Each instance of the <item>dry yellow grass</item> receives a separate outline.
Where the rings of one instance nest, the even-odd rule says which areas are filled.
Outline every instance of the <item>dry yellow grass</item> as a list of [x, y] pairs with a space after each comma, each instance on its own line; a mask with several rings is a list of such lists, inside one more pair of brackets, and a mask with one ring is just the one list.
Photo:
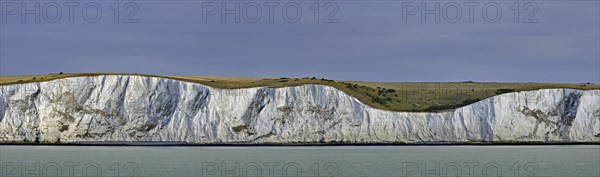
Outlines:
[[174, 79], [189, 82], [204, 84], [212, 87], [234, 89], [238, 88], [261, 87], [280, 87], [297, 86], [307, 84], [315, 84], [332, 86], [346, 93], [355, 97], [364, 103], [372, 107], [392, 111], [433, 112], [447, 110], [457, 108], [489, 97], [508, 92], [555, 88], [567, 88], [585, 90], [596, 89], [600, 89], [600, 85], [594, 84], [572, 84], [550, 83], [504, 83], [482, 82], [377, 82], [355, 81], [337, 81], [315, 78], [255, 78], [233, 77], [199, 76], [163, 76], [140, 74], [114, 73], [66, 73], [64, 74], [55, 74], [20, 76], [0, 76], [0, 85], [17, 84], [33, 82], [40, 82], [69, 77], [81, 77], [105, 75], [133, 75]]

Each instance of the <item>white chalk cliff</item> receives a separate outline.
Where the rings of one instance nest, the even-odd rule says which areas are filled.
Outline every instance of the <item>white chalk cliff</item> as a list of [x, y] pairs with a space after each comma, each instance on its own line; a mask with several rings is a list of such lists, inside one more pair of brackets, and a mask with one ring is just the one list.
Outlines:
[[419, 143], [442, 142], [470, 143], [489, 142], [600, 142], [600, 90], [549, 89], [503, 94], [451, 111], [439, 113], [423, 113], [395, 112], [375, 109], [332, 87], [319, 85], [309, 85], [281, 88], [220, 89], [198, 84], [169, 79], [137, 76], [113, 76], [76, 77], [43, 82], [0, 86], [0, 143], [19, 142], [73, 143], [78, 142], [154, 142], [163, 141], [196, 144], [259, 143]]

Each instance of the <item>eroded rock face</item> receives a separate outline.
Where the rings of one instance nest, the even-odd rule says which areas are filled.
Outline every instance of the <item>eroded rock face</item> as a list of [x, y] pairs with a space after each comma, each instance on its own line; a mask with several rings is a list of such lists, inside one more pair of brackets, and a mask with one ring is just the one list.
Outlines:
[[372, 143], [485, 142], [600, 142], [600, 90], [585, 91], [566, 89], [550, 89], [499, 95], [452, 111], [439, 113], [414, 113], [385, 111], [371, 108], [333, 87], [316, 85], [281, 88], [255, 88], [228, 90], [168, 79], [133, 76], [98, 76], [61, 79], [47, 82], [0, 86], [0, 142], [40, 142], [55, 143], [109, 141], [124, 141], [131, 142], [162, 141], [196, 143]]

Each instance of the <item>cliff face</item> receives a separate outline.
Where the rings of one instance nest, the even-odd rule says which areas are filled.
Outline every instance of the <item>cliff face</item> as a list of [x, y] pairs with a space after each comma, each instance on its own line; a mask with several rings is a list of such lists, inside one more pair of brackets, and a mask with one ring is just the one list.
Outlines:
[[32, 142], [37, 141], [51, 143], [110, 141], [163, 141], [197, 143], [341, 143], [409, 143], [444, 142], [600, 142], [600, 90], [585, 91], [565, 89], [551, 89], [503, 94], [452, 111], [440, 113], [416, 113], [392, 112], [370, 108], [354, 98], [330, 86], [310, 85], [282, 88], [255, 88], [228, 90], [168, 79], [133, 76], [98, 76], [61, 79], [47, 82], [0, 86], [0, 142]]

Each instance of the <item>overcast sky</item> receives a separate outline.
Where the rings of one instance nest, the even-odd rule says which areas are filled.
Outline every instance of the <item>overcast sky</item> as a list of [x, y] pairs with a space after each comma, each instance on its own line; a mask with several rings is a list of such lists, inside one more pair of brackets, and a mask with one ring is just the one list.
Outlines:
[[[404, 4], [408, 11], [403, 11], [403, 1], [336, 1], [332, 4], [319, 0], [319, 23], [314, 23], [314, 1], [297, 1], [302, 10], [300, 20], [292, 24], [296, 6], [287, 6], [287, 16], [282, 15], [284, 4], [295, 1], [283, 1], [274, 8], [273, 22], [269, 22], [269, 10], [264, 1], [238, 1], [246, 14], [236, 23], [233, 15], [226, 15], [226, 23], [221, 23], [221, 13], [211, 14], [215, 4], [198, 1], [182, 1], [172, 2], [158, 1], [136, 1], [134, 5], [120, 1], [118, 23], [114, 23], [114, 11], [110, 7], [116, 1], [98, 1], [102, 14], [97, 23], [90, 23], [96, 16], [93, 5], [85, 6], [89, 1], [83, 1], [77, 6], [73, 6], [73, 23], [69, 22], [68, 7], [61, 1], [41, 1], [40, 23], [34, 22], [34, 15], [26, 14], [24, 23], [20, 12], [13, 13], [14, 4], [3, 0], [0, 27], [0, 75], [20, 75], [65, 72], [120, 72], [168, 75], [191, 75], [269, 77], [314, 77], [344, 80], [396, 81], [473, 81], [562, 82], [574, 83], [587, 82], [600, 83], [600, 1], [537, 1], [535, 5], [519, 1], [519, 22], [514, 23], [514, 1], [498, 1], [502, 14], [498, 22], [491, 22], [496, 12], [493, 6], [487, 10], [488, 19], [483, 18], [483, 7], [487, 1], [473, 8], [474, 22], [469, 22], [469, 8], [460, 2], [462, 13], [458, 23], [447, 22], [457, 15], [454, 6], [447, 1], [440, 1], [440, 9], [447, 7], [446, 15], [442, 12], [440, 23], [435, 23], [433, 14], [425, 16], [426, 22], [422, 23], [420, 13], [409, 16], [411, 4]], [[123, 19], [132, 12], [135, 6], [138, 10], [128, 21], [138, 23], [123, 23]], [[57, 2], [63, 12], [59, 20], [56, 16], [56, 8], [52, 2]], [[226, 8], [232, 9], [236, 1], [226, 1]], [[427, 1], [426, 8], [433, 8], [435, 2]], [[26, 8], [34, 8], [34, 2], [27, 1]], [[323, 19], [333, 13], [327, 21], [336, 23], [323, 23]], [[259, 13], [258, 22], [250, 22]], [[262, 12], [254, 10], [257, 3]], [[84, 17], [84, 6], [88, 7]]]

